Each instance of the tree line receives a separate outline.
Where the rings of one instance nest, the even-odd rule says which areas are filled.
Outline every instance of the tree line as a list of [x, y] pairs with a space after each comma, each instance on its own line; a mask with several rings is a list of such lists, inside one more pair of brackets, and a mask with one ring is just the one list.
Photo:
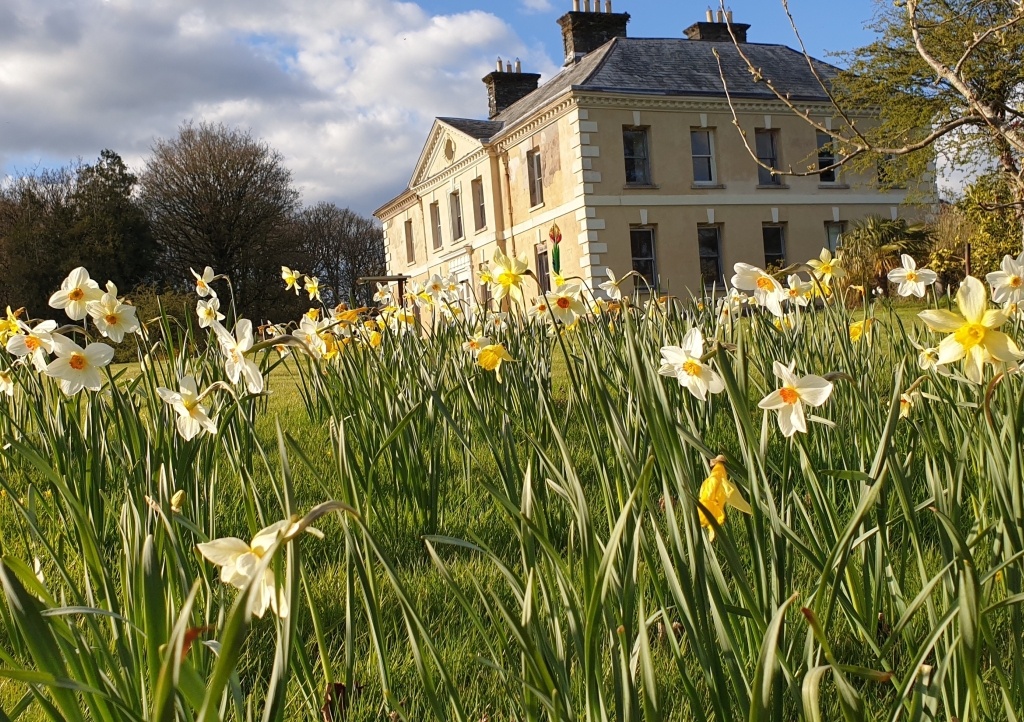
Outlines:
[[309, 298], [285, 292], [280, 273], [283, 264], [319, 278], [322, 297], [327, 304], [368, 302], [372, 289], [356, 284], [358, 277], [384, 274], [385, 266], [381, 231], [375, 221], [326, 201], [305, 208], [280, 153], [248, 132], [219, 124], [190, 122], [182, 125], [174, 138], [157, 140], [138, 175], [130, 170], [116, 152], [104, 149], [94, 163], [75, 162], [63, 167], [25, 173], [0, 186], [0, 306], [26, 307], [34, 318], [52, 316], [47, 299], [71, 269], [84, 265], [103, 280], [112, 279], [122, 291], [150, 295], [191, 289], [194, 282], [190, 267], [200, 272], [207, 265], [231, 278], [239, 313], [255, 319], [279, 319], [307, 309]]

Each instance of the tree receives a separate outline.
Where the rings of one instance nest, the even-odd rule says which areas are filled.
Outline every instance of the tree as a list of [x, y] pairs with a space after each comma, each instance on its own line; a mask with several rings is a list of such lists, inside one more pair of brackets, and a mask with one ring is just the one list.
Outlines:
[[[1024, 222], [1024, 122], [1018, 103], [1024, 84], [1024, 66], [1018, 60], [1024, 48], [1024, 4], [1013, 0], [876, 0], [878, 8], [871, 28], [880, 36], [873, 44], [839, 55], [849, 67], [830, 82], [818, 78], [832, 99], [835, 112], [842, 122], [835, 127], [826, 127], [818, 112], [803, 108], [780, 92], [747, 60], [750, 71], [763, 80], [781, 102], [817, 130], [832, 137], [839, 164], [872, 170], [884, 162], [883, 181], [894, 187], [923, 176], [938, 153], [953, 167], [971, 172], [994, 167], [1005, 177], [1019, 224]], [[878, 123], [858, 124], [850, 113], [863, 108], [878, 108]], [[819, 172], [816, 168], [807, 173], [775, 168], [780, 174], [809, 175]], [[780, 0], [790, 20], [788, 0]]]
[[181, 126], [177, 138], [157, 140], [141, 178], [142, 200], [160, 247], [160, 258], [169, 280], [183, 287], [192, 283], [190, 267], [200, 271], [208, 265], [231, 278], [239, 312], [257, 318], [268, 318], [283, 293], [279, 267], [293, 263], [297, 251], [289, 223], [299, 204], [299, 193], [292, 187], [290, 171], [284, 166], [281, 154], [245, 131], [216, 124], [188, 122]]
[[363, 217], [346, 208], [340, 208], [331, 203], [322, 202], [302, 211], [296, 219], [297, 232], [308, 264], [309, 274], [319, 278], [325, 302], [332, 305], [342, 302], [359, 305], [368, 305], [376, 289], [372, 286], [360, 286], [356, 282], [359, 277], [384, 275], [386, 268], [380, 228], [373, 219]]
[[843, 258], [851, 277], [851, 281], [866, 288], [880, 287], [884, 290], [888, 290], [887, 273], [900, 264], [901, 254], [907, 254], [917, 258], [923, 258], [932, 238], [924, 225], [909, 225], [904, 218], [893, 220], [877, 216], [868, 216], [856, 222], [843, 236]]
[[48, 307], [48, 298], [71, 269], [84, 265], [101, 280], [112, 279], [123, 292], [151, 278], [154, 262], [154, 245], [147, 221], [134, 195], [136, 179], [126, 168], [118, 153], [104, 149], [95, 165], [76, 163], [57, 169], [49, 169], [23, 175], [0, 191], [0, 303], [26, 307], [36, 317], [54, 315]]
[[1020, 251], [1020, 230], [1012, 203], [1012, 192], [1003, 173], [990, 173], [980, 177], [968, 187], [957, 205], [972, 227], [965, 241], [970, 244], [971, 269], [972, 275], [979, 276], [998, 270], [1004, 255], [1018, 255]]

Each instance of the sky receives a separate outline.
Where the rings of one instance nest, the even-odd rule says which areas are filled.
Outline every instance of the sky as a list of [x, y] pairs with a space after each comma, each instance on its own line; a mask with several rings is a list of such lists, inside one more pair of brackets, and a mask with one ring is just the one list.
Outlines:
[[[481, 78], [493, 68], [496, 56], [521, 59], [524, 71], [542, 73], [542, 82], [559, 71], [563, 58], [558, 17], [571, 8], [572, 0], [205, 0], [0, 0], [0, 178], [80, 160], [92, 163], [104, 147], [119, 152], [132, 169], [141, 171], [156, 138], [172, 138], [187, 120], [218, 122], [246, 129], [281, 153], [306, 204], [328, 200], [366, 215], [404, 190], [435, 116], [486, 118], [488, 100]], [[874, 12], [873, 0], [790, 0], [790, 7], [810, 54], [838, 63], [829, 53], [855, 48], [874, 39], [865, 27]], [[631, 13], [628, 31], [632, 37], [682, 37], [683, 28], [704, 17], [708, 3], [683, 0], [613, 0], [614, 11]], [[750, 23], [749, 41], [798, 44], [779, 0], [732, 0], [735, 22]]]

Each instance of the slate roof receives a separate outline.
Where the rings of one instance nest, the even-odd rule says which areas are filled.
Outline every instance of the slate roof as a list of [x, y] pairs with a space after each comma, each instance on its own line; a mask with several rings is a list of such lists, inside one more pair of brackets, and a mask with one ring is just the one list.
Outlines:
[[[537, 90], [506, 109], [495, 118], [507, 127], [530, 115], [570, 89], [595, 92], [609, 92], [644, 95], [687, 96], [699, 95], [724, 97], [724, 91], [714, 51], [718, 50], [731, 97], [748, 99], [774, 99], [774, 95], [763, 82], [757, 84], [732, 42], [699, 41], [682, 38], [615, 38], [571, 66], [565, 68]], [[827, 96], [812, 73], [803, 54], [784, 45], [746, 43], [741, 47], [753, 65], [761, 70], [764, 78], [772, 81], [775, 88], [795, 101], [828, 101]], [[835, 77], [839, 69], [822, 61], [812, 60], [816, 70], [825, 82]]]
[[442, 117], [438, 117], [437, 120], [466, 134], [476, 139], [485, 140], [493, 136], [503, 127], [503, 123], [499, 122], [460, 118]]

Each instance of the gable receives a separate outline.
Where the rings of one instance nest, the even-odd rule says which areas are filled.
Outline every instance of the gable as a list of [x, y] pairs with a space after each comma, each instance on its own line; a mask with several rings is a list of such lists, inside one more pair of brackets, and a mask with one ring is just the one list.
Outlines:
[[420, 156], [415, 166], [410, 183], [410, 188], [418, 186], [432, 177], [442, 172], [462, 159], [481, 149], [483, 145], [482, 141], [469, 135], [439, 119], [435, 119], [434, 123]]

